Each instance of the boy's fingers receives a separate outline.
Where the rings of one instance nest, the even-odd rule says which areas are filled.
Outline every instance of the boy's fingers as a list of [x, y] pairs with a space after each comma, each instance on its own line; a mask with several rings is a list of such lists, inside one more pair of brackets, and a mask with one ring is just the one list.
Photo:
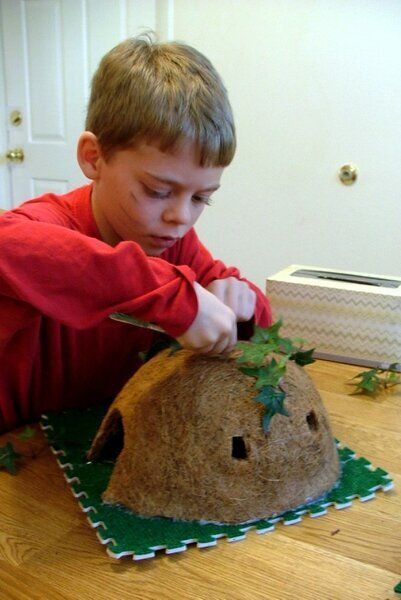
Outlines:
[[212, 293], [216, 297], [227, 306], [233, 310], [237, 321], [248, 321], [253, 317], [256, 303], [256, 293], [250, 288], [246, 282], [237, 279], [233, 277], [212, 281], [207, 287], [208, 291]]
[[184, 348], [192, 349], [194, 352], [207, 354], [216, 353], [221, 353], [229, 350], [235, 345], [237, 336], [236, 316], [234, 312], [211, 293], [196, 283], [194, 286], [198, 300], [198, 312], [192, 324], [188, 329], [178, 340]]
[[235, 345], [237, 340], [236, 331], [235, 334], [231, 335], [230, 336], [219, 341], [206, 351], [202, 352], [209, 354], [217, 354], [215, 355], [223, 354], [229, 352]]
[[246, 321], [250, 320], [253, 316], [255, 311], [256, 299], [256, 293], [250, 288], [248, 288], [248, 292], [245, 297], [243, 297], [241, 302], [237, 310], [237, 321]]

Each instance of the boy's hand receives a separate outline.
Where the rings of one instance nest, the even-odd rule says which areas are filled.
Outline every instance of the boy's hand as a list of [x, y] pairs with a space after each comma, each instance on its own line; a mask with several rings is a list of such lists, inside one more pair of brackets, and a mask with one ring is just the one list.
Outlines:
[[246, 283], [233, 277], [229, 277], [224, 279], [218, 279], [211, 282], [206, 289], [214, 295], [234, 312], [237, 322], [246, 321], [250, 320], [254, 316], [256, 301], [256, 294]]
[[177, 338], [180, 344], [185, 348], [204, 354], [216, 354], [227, 352], [233, 348], [237, 341], [237, 321], [236, 316], [233, 311], [214, 294], [204, 288], [199, 284], [195, 282], [194, 287], [197, 296], [198, 304], [198, 313], [193, 322], [186, 332]]

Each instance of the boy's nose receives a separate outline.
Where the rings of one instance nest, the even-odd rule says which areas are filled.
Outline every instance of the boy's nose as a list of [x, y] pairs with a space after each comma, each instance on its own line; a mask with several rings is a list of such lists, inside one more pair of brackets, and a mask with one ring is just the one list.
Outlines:
[[164, 220], [168, 222], [172, 222], [180, 224], [185, 224], [189, 223], [192, 217], [191, 208], [191, 200], [187, 198], [174, 198], [168, 206], [166, 206], [163, 215]]

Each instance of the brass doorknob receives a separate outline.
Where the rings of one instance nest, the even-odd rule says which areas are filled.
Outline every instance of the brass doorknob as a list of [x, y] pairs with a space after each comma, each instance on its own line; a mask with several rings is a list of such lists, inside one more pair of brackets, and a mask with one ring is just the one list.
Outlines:
[[357, 178], [358, 174], [357, 167], [352, 164], [344, 164], [339, 170], [338, 175], [340, 180], [343, 184], [348, 186], [354, 184]]
[[24, 153], [22, 149], [20, 148], [14, 148], [16, 149], [8, 150], [6, 154], [6, 159], [11, 162], [18, 163], [18, 164], [23, 162], [25, 157], [24, 158]]

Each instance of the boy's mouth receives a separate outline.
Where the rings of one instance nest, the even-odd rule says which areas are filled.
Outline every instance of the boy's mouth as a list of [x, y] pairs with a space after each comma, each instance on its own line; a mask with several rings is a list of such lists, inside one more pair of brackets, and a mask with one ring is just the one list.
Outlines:
[[162, 236], [157, 236], [151, 235], [150, 238], [154, 246], [165, 249], [172, 247], [178, 240], [179, 239], [178, 237]]

